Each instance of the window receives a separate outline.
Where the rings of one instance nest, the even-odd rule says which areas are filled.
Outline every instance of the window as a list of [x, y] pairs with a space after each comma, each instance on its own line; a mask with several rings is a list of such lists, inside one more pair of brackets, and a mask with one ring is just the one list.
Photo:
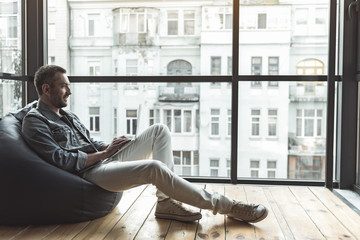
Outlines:
[[258, 160], [250, 160], [250, 176], [253, 178], [257, 178], [259, 177], [260, 161]]
[[88, 61], [89, 76], [100, 76], [100, 61]]
[[198, 176], [199, 164], [199, 152], [197, 151], [173, 151], [174, 161], [174, 165], [175, 173], [179, 175], [188, 176]]
[[220, 118], [220, 109], [211, 109], [211, 136], [219, 136], [220, 134], [219, 128], [220, 122], [219, 124]]
[[138, 74], [138, 60], [136, 59], [126, 59], [126, 75], [129, 76], [134, 76]]
[[320, 61], [316, 59], [307, 59], [298, 63], [297, 68], [297, 74], [300, 75], [323, 75], [324, 73], [324, 64]]
[[279, 75], [279, 57], [269, 57], [268, 60], [268, 74], [271, 75]]
[[184, 35], [194, 35], [195, 33], [195, 12], [191, 10], [187, 10], [185, 11], [184, 12]]
[[167, 12], [168, 26], [168, 35], [178, 35], [178, 22], [179, 14], [177, 10], [170, 10]]
[[130, 135], [134, 135], [136, 134], [137, 124], [137, 110], [126, 110], [126, 134]]
[[192, 111], [186, 110], [184, 110], [184, 127], [183, 125], [184, 132], [192, 132]]
[[232, 75], [232, 58], [230, 55], [227, 59], [227, 73], [228, 75]]
[[232, 8], [230, 7], [204, 7], [204, 20], [205, 24], [204, 25], [206, 30], [231, 30], [232, 28]]
[[97, 35], [99, 30], [97, 29], [99, 22], [100, 18], [100, 14], [88, 14], [88, 36], [95, 36]]
[[167, 67], [167, 75], [175, 75], [177, 76], [182, 75], [180, 76], [187, 75], [192, 75], [192, 65], [188, 62], [184, 60], [173, 60], [175, 61], [170, 62]]
[[276, 109], [269, 109], [268, 112], [268, 136], [271, 137], [276, 137], [277, 135], [277, 114], [278, 114]]
[[146, 32], [146, 13], [144, 8], [138, 8], [134, 9], [130, 8], [121, 8], [120, 11], [120, 32], [123, 33], [142, 33]]
[[231, 135], [231, 125], [232, 113], [231, 109], [228, 109], [227, 112], [227, 136], [230, 137]]
[[49, 23], [48, 26], [48, 39], [51, 40], [55, 40], [56, 38], [56, 27], [55, 23]]
[[117, 117], [118, 119], [117, 114], [117, 108], [115, 108], [113, 109], [114, 119], [114, 136], [117, 136], [117, 131], [118, 133], [117, 128], [118, 127], [117, 120], [118, 122]]
[[[251, 60], [251, 74], [254, 75], [261, 75], [262, 73], [262, 57], [252, 57]], [[262, 86], [262, 82], [258, 81], [252, 81], [251, 84], [252, 87], [260, 87]]]
[[258, 16], [258, 29], [266, 29], [267, 27], [267, 17], [266, 13], [259, 13]]
[[277, 162], [276, 160], [268, 160], [267, 163], [267, 177], [270, 178], [276, 178], [276, 174]]
[[295, 10], [295, 21], [296, 25], [304, 25], [308, 24], [308, 12], [309, 10], [305, 8], [300, 8]]
[[211, 75], [221, 75], [221, 57], [217, 57], [213, 56], [211, 58]]
[[89, 107], [89, 116], [90, 126], [89, 130], [93, 132], [99, 132], [100, 130], [100, 107]]
[[193, 131], [193, 119], [194, 113], [193, 115], [193, 110], [179, 109], [164, 109], [163, 112], [163, 123], [167, 125], [170, 131], [174, 133], [192, 133]]
[[149, 126], [151, 126], [155, 123], [154, 120], [155, 122], [154, 111], [153, 109], [150, 109], [149, 112]]
[[251, 112], [251, 136], [256, 137], [260, 136], [260, 118], [261, 110], [257, 109], [252, 109]]
[[297, 109], [296, 114], [296, 136], [305, 137], [318, 137], [322, 136], [322, 120], [323, 110], [321, 109], [316, 110], [314, 109]]
[[219, 176], [218, 175], [219, 169], [219, 159], [210, 159], [210, 176], [215, 177]]
[[48, 59], [48, 64], [54, 65], [55, 63], [55, 56], [49, 56]]
[[316, 8], [315, 11], [316, 12], [315, 15], [315, 24], [321, 25], [325, 25], [327, 21], [326, 19], [327, 19], [328, 10], [325, 8]]
[[252, 57], [251, 60], [251, 74], [254, 75], [261, 75], [262, 73], [262, 57]]
[[181, 110], [177, 109], [175, 110], [174, 111], [174, 129], [175, 127], [174, 132], [177, 133], [181, 133], [181, 121], [182, 117]]
[[324, 179], [325, 167], [325, 157], [323, 156], [289, 156], [289, 178], [292, 179], [313, 179], [317, 180]]

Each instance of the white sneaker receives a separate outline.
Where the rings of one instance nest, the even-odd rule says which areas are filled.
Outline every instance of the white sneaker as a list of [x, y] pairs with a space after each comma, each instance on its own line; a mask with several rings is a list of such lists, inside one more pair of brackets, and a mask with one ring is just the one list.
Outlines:
[[174, 220], [187, 222], [191, 221], [195, 221], [201, 219], [203, 215], [199, 212], [194, 212], [190, 210], [184, 208], [181, 204], [174, 200], [169, 198], [169, 199], [164, 200], [157, 203], [155, 214], [156, 217], [159, 218]]
[[254, 223], [262, 220], [266, 218], [268, 214], [268, 211], [265, 206], [261, 205], [249, 204], [247, 204], [243, 202], [234, 201], [231, 209], [229, 213], [226, 214], [227, 216], [241, 221]]

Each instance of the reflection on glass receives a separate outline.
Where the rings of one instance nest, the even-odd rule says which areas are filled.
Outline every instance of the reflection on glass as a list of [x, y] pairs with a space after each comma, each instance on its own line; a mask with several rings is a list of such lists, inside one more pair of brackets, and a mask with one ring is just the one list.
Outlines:
[[6, 1], [0, 1], [0, 73], [6, 73], [18, 75], [22, 74], [22, 54], [21, 48], [22, 44], [21, 39], [21, 5], [20, 1], [16, 0], [8, 0]]
[[16, 111], [17, 109], [21, 108], [22, 104], [22, 83], [21, 81], [9, 80], [0, 79], [0, 118], [6, 115], [7, 113]]
[[[163, 124], [169, 127], [172, 138], [173, 153], [176, 173], [183, 176], [230, 177], [231, 123], [231, 86], [227, 83], [220, 83], [218, 88], [212, 88], [212, 83], [138, 83], [135, 89], [131, 83], [99, 83], [95, 85], [88, 83], [71, 83], [71, 92], [69, 108], [78, 116], [91, 132], [93, 138], [109, 142], [116, 136], [123, 136], [132, 137], [138, 128], [140, 134], [148, 127], [154, 124]], [[141, 104], [141, 112], [137, 111]]]
[[278, 0], [273, 1], [245, 0], [240, 0], [240, 4], [239, 61], [239, 75], [322, 75], [326, 73], [322, 70], [328, 58], [328, 21], [329, 1], [325, 0], [306, 2], [299, 0], [286, 1]]
[[[305, 84], [301, 82], [279, 82], [277, 88], [266, 85], [260, 88], [254, 86], [249, 82], [241, 82], [239, 86], [239, 107], [238, 176], [256, 178], [277, 178], [323, 180], [325, 171], [326, 118], [327, 92], [326, 82], [309, 82]], [[312, 91], [306, 90], [312, 85]]]
[[220, 0], [189, 2], [159, 1], [145, 1], [140, 5], [133, 1], [95, 1], [79, 2], [59, 0], [48, 0], [48, 63], [56, 64], [67, 68], [69, 75], [82, 76], [106, 76], [183, 75], [231, 75], [232, 62], [232, 0]]

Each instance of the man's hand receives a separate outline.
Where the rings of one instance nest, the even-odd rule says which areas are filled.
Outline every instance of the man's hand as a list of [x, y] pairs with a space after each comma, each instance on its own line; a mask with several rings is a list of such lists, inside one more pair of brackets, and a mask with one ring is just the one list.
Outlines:
[[117, 151], [126, 143], [130, 141], [131, 140], [125, 137], [126, 136], [123, 136], [119, 137], [115, 137], [109, 145], [108, 144], [105, 150], [104, 149], [105, 153], [106, 158], [107, 158], [113, 155]]
[[86, 162], [85, 167], [87, 167], [92, 165], [111, 156], [117, 152], [123, 145], [131, 140], [125, 137], [126, 136], [120, 136], [122, 137], [117, 137], [113, 139], [111, 143], [106, 146], [104, 146], [102, 150], [98, 152], [88, 154], [88, 159]]

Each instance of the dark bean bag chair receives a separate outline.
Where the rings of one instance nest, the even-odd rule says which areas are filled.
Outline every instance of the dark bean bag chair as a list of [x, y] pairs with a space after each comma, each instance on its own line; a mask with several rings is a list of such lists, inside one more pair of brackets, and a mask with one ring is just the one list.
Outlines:
[[0, 225], [56, 224], [72, 223], [90, 220], [104, 216], [111, 212], [121, 199], [122, 193], [116, 193], [107, 191], [90, 182], [78, 176], [65, 171], [49, 164], [38, 156], [35, 152], [31, 150], [22, 137], [21, 130], [22, 119], [31, 108], [36, 106], [36, 101], [15, 113], [6, 115], [0, 122]]

